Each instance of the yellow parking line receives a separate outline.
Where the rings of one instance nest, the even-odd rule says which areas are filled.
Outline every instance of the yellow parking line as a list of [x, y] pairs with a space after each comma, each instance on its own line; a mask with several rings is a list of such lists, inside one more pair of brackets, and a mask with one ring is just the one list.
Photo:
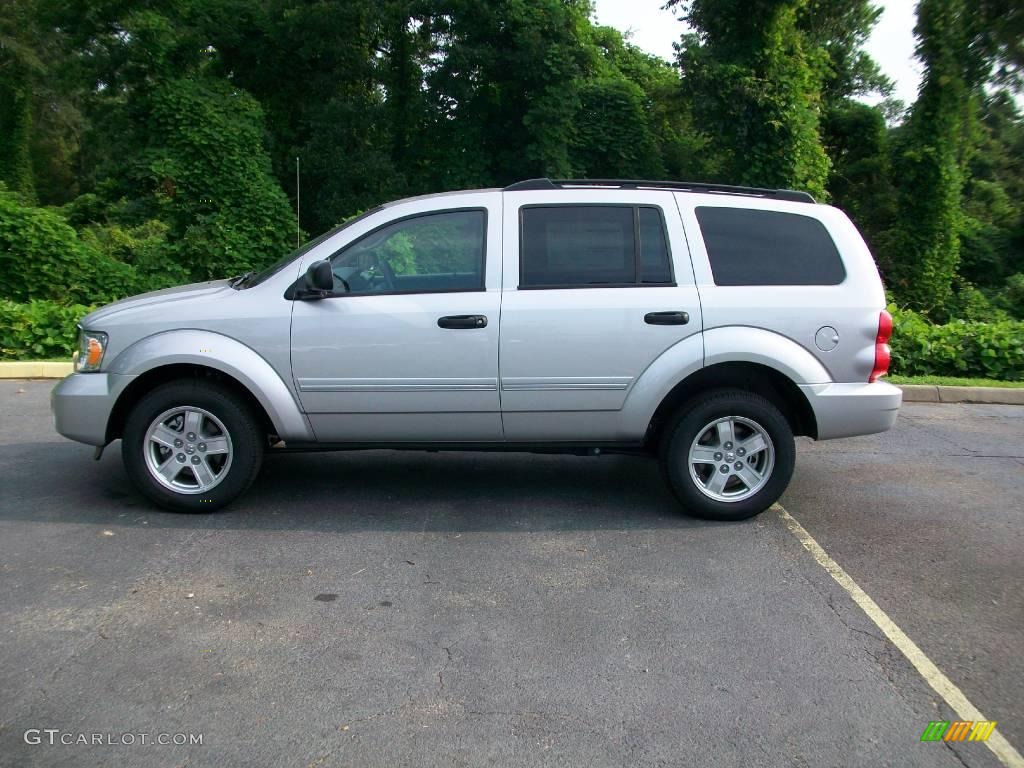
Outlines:
[[[914, 666], [926, 681], [944, 700], [961, 720], [984, 721], [988, 720], [967, 698], [963, 693], [892, 620], [877, 604], [820, 545], [797, 520], [792, 517], [781, 505], [775, 503], [774, 508], [790, 530], [813, 557], [851, 597], [855, 602]], [[994, 732], [985, 743], [1006, 768], [1024, 768], [1024, 758], [1000, 733]]]

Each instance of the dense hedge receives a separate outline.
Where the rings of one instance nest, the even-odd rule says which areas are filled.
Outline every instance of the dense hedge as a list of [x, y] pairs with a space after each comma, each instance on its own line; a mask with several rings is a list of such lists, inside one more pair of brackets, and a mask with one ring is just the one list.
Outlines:
[[64, 357], [70, 359], [74, 351], [77, 334], [76, 323], [92, 309], [81, 304], [62, 305], [52, 301], [42, 300], [21, 303], [0, 299], [0, 359], [22, 360]]
[[121, 262], [84, 244], [77, 233], [56, 210], [31, 206], [14, 195], [0, 190], [0, 298], [24, 302], [39, 299], [60, 301], [64, 303], [101, 303], [140, 291], [138, 278], [132, 266]]
[[930, 375], [989, 378], [1011, 381], [1024, 380], [1024, 321], [974, 322], [955, 321], [942, 325], [930, 324], [914, 312], [890, 308], [894, 316], [894, 332], [891, 340], [893, 373], [906, 376]]

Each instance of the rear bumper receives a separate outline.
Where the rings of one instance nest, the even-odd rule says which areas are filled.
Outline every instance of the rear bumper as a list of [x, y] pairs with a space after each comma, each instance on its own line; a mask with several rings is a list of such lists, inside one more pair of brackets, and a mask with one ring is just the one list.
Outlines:
[[73, 440], [95, 446], [101, 446], [107, 443], [106, 436], [109, 417], [120, 394], [136, 376], [101, 373], [74, 373], [59, 382], [51, 392], [51, 406], [57, 432]]
[[823, 440], [876, 433], [886, 431], [894, 425], [902, 400], [902, 390], [884, 381], [872, 383], [841, 383], [800, 385], [814, 412], [817, 423], [817, 439]]

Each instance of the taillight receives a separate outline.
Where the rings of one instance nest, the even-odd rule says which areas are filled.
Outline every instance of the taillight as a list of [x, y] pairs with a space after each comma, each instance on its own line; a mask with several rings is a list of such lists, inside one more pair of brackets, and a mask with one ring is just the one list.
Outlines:
[[891, 361], [891, 352], [888, 342], [892, 334], [893, 326], [892, 316], [884, 310], [880, 312], [875, 347], [874, 366], [868, 380], [871, 384], [886, 375]]

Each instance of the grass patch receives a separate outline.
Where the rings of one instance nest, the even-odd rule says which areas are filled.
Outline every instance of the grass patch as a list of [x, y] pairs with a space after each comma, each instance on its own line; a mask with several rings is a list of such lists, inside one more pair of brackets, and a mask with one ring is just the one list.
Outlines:
[[1008, 388], [1024, 388], [1024, 381], [1004, 381], [981, 378], [971, 378], [936, 376], [908, 376], [892, 375], [884, 378], [893, 384], [912, 385], [916, 384], [925, 385], [958, 386]]

